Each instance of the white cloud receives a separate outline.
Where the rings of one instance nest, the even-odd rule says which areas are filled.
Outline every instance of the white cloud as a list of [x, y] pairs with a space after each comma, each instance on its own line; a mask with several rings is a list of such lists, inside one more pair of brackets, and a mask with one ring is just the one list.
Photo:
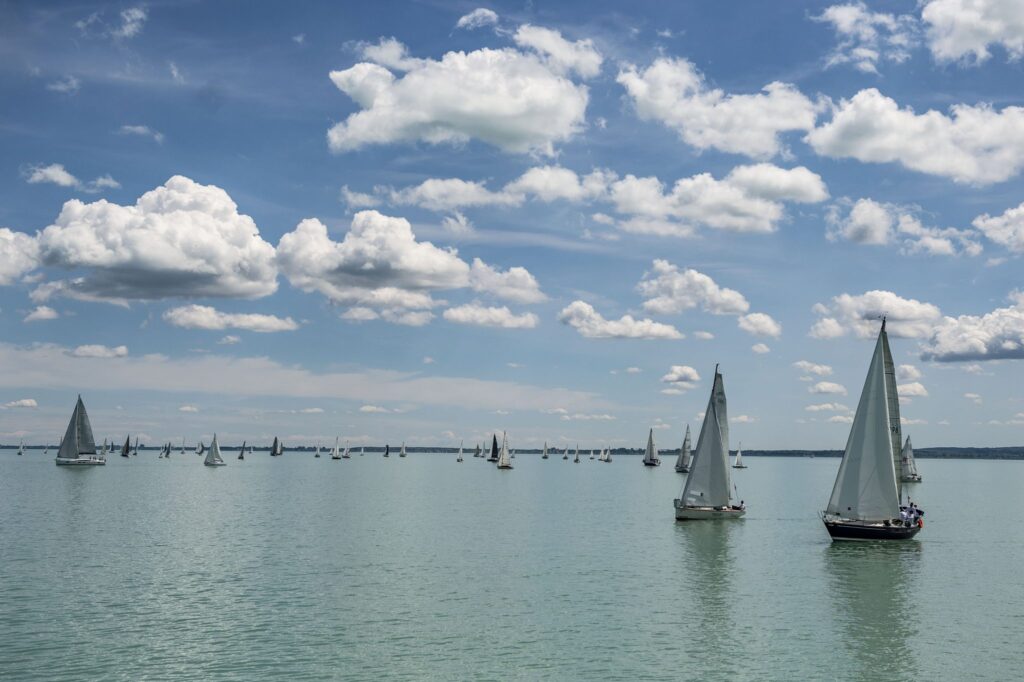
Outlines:
[[935, 59], [940, 62], [957, 62], [978, 65], [990, 58], [989, 45], [999, 45], [1005, 50], [1010, 60], [1019, 60], [1024, 54], [1024, 6], [1015, 0], [925, 0], [921, 15], [927, 30], [928, 45]]
[[222, 330], [233, 328], [264, 333], [296, 330], [298, 325], [291, 317], [283, 318], [266, 314], [256, 314], [224, 313], [212, 307], [192, 304], [167, 310], [162, 317], [172, 325], [189, 329]]
[[684, 365], [672, 365], [667, 373], [661, 377], [661, 382], [666, 383], [673, 384], [677, 390], [682, 391], [693, 389], [700, 380], [698, 372], [692, 367]]
[[757, 421], [757, 418], [752, 416], [741, 414], [731, 418], [730, 421], [741, 424], [749, 423], [753, 423]]
[[458, 211], [454, 211], [453, 215], [444, 217], [441, 223], [442, 227], [448, 232], [457, 236], [462, 236], [471, 235], [474, 231], [474, 225], [465, 215]]
[[919, 369], [912, 365], [906, 364], [902, 364], [897, 366], [896, 370], [897, 378], [904, 381], [917, 381], [923, 376]]
[[126, 346], [109, 347], [97, 344], [90, 344], [88, 345], [81, 345], [70, 351], [71, 356], [81, 358], [119, 358], [128, 356], [128, 350]]
[[56, 310], [47, 306], [38, 306], [27, 314], [23, 320], [25, 322], [39, 321], [57, 319], [59, 315]]
[[20, 399], [8, 402], [3, 404], [3, 408], [37, 408], [38, 404], [35, 399], [28, 398], [24, 399]]
[[753, 335], [777, 338], [781, 336], [782, 330], [782, 326], [768, 314], [762, 313], [752, 313], [743, 315], [738, 318], [738, 326], [744, 331]]
[[198, 413], [200, 409], [196, 406], [187, 404], [179, 407], [178, 410], [179, 412], [190, 413]]
[[816, 105], [792, 85], [779, 82], [768, 83], [759, 94], [728, 94], [721, 90], [707, 87], [704, 76], [686, 59], [659, 58], [643, 71], [629, 65], [619, 72], [617, 80], [625, 88], [641, 119], [658, 121], [676, 131], [684, 142], [701, 150], [712, 149], [759, 158], [769, 158], [785, 151], [779, 135], [791, 131], [809, 131], [815, 126]]
[[849, 424], [853, 422], [853, 417], [845, 415], [836, 415], [829, 417], [827, 421], [831, 423], [836, 423]]
[[637, 367], [627, 367], [625, 370], [626, 373], [631, 374], [637, 374], [642, 372], [641, 368]]
[[910, 383], [899, 384], [897, 388], [898, 393], [902, 396], [909, 397], [928, 397], [928, 392], [924, 386], [920, 383], [915, 381]]
[[22, 276], [39, 266], [39, 247], [35, 237], [0, 226], [0, 286], [12, 284]]
[[681, 272], [677, 266], [663, 259], [655, 259], [650, 270], [645, 273], [637, 288], [645, 300], [642, 306], [646, 311], [657, 314], [676, 314], [700, 306], [704, 311], [719, 315], [741, 314], [749, 311], [749, 304], [740, 292], [719, 286], [711, 277], [693, 269], [687, 269]]
[[514, 329], [527, 329], [536, 327], [540, 319], [533, 313], [514, 314], [506, 307], [486, 307], [476, 303], [472, 303], [447, 309], [443, 314], [444, 319], [454, 323]]
[[471, 287], [476, 291], [489, 293], [499, 298], [519, 303], [537, 303], [547, 300], [547, 296], [540, 290], [539, 284], [533, 275], [523, 267], [511, 267], [507, 271], [502, 272], [488, 265], [478, 258], [474, 258], [469, 277]]
[[292, 41], [299, 45], [304, 45], [306, 41], [306, 36], [303, 32], [298, 34], [292, 36]]
[[964, 393], [964, 398], [968, 399], [976, 404], [982, 404], [982, 398], [979, 394], [975, 393], [967, 392], [969, 393]]
[[912, 425], [923, 425], [928, 423], [927, 420], [921, 419], [912, 419], [900, 416], [901, 425], [907, 426]]
[[887, 316], [887, 330], [891, 336], [907, 338], [924, 338], [930, 335], [942, 316], [938, 307], [929, 303], [903, 298], [890, 291], [875, 290], [859, 295], [842, 294], [833, 298], [828, 305], [817, 304], [813, 310], [823, 317], [812, 327], [811, 336], [818, 338], [834, 338], [851, 332], [860, 338], [871, 338], [877, 335], [880, 328], [882, 316]]
[[68, 75], [61, 79], [51, 82], [46, 85], [47, 90], [65, 94], [74, 94], [80, 89], [81, 83], [79, 79], [72, 75]]
[[[603, 197], [607, 191], [609, 183], [615, 180], [615, 174], [608, 170], [596, 169], [582, 177], [572, 170], [559, 166], [549, 166], [531, 167], [519, 177], [506, 185], [502, 193], [511, 201], [518, 198], [519, 203], [527, 195], [532, 195], [542, 201], [549, 202], [561, 199], [574, 202]], [[595, 221], [609, 223], [595, 216]]]
[[997, 216], [991, 216], [987, 213], [979, 216], [972, 221], [972, 225], [986, 236], [991, 241], [1004, 247], [1014, 253], [1024, 253], [1024, 202], [1017, 207], [1009, 209]]
[[234, 345], [240, 343], [241, 339], [238, 335], [226, 335], [217, 342], [220, 345]]
[[151, 138], [160, 145], [164, 139], [163, 134], [144, 125], [122, 125], [119, 130], [119, 134], [146, 137]]
[[987, 104], [953, 104], [950, 116], [934, 110], [918, 115], [910, 108], [900, 108], [896, 101], [871, 88], [859, 91], [851, 100], [844, 99], [832, 107], [832, 119], [808, 133], [806, 140], [818, 154], [834, 158], [853, 158], [863, 162], [898, 163], [911, 170], [950, 178], [959, 183], [984, 185], [1002, 181], [1017, 175], [1024, 166], [1024, 107], [1008, 106], [999, 111]]
[[[826, 235], [829, 240], [843, 239], [863, 245], [886, 245], [900, 242], [902, 253], [952, 256], [960, 254], [979, 256], [983, 249], [976, 239], [977, 232], [952, 228], [937, 228], [924, 226], [916, 215], [916, 208], [877, 202], [871, 199], [862, 198], [854, 202], [842, 200], [830, 208], [826, 216], [829, 227]], [[847, 214], [843, 215], [844, 209], [848, 209]]]
[[460, 17], [456, 24], [456, 28], [470, 30], [490, 25], [495, 25], [498, 21], [498, 15], [492, 10], [485, 8], [476, 8], [471, 12]]
[[562, 310], [559, 316], [560, 321], [574, 328], [583, 336], [589, 338], [625, 338], [648, 339], [683, 339], [683, 335], [673, 326], [646, 319], [638, 320], [629, 315], [625, 315], [618, 320], [609, 320], [600, 315], [590, 304], [580, 300], [576, 300]]
[[358, 412], [369, 414], [382, 414], [392, 412], [389, 409], [375, 405], [371, 405], [367, 404], [360, 407]]
[[917, 20], [912, 15], [896, 15], [870, 11], [864, 2], [856, 2], [830, 6], [812, 20], [831, 24], [839, 41], [827, 61], [827, 66], [851, 64], [860, 71], [867, 73], [877, 73], [878, 61], [905, 62], [910, 56], [910, 51], [917, 43]]
[[763, 343], [757, 343], [752, 346], [751, 349], [754, 353], [759, 354], [766, 354], [771, 352], [770, 347]]
[[801, 360], [793, 363], [793, 366], [805, 374], [813, 374], [819, 376], [830, 376], [833, 371], [832, 367], [828, 365], [815, 363], [805, 360]]
[[1024, 358], [1024, 294], [1016, 292], [1010, 296], [1011, 305], [994, 310], [981, 316], [962, 315], [955, 318], [945, 317], [936, 323], [934, 329], [925, 342], [922, 353], [922, 359], [949, 362]]
[[390, 191], [390, 202], [399, 205], [414, 205], [436, 211], [449, 211], [461, 208], [485, 206], [513, 206], [521, 204], [524, 197], [520, 194], [505, 191], [492, 193], [483, 182], [475, 182], [452, 178], [443, 179], [431, 178], [416, 186]]
[[726, 182], [736, 187], [744, 189], [752, 196], [773, 201], [791, 201], [799, 203], [818, 203], [829, 198], [828, 189], [820, 176], [803, 166], [785, 169], [766, 162], [757, 164], [737, 166], [726, 176]]
[[28, 169], [26, 181], [31, 184], [49, 183], [64, 187], [75, 187], [79, 186], [80, 182], [76, 177], [67, 171], [63, 165], [54, 163], [47, 166], [34, 166]]
[[180, 85], [184, 84], [186, 80], [184, 76], [175, 62], [171, 61], [172, 62], [168, 62], [168, 68], [172, 79], [176, 84]]
[[[402, 44], [398, 60], [386, 40], [374, 48], [364, 48], [364, 58], [370, 60], [330, 74], [331, 82], [362, 108], [328, 130], [329, 149], [338, 154], [374, 144], [421, 141], [431, 144], [463, 144], [474, 138], [508, 152], [554, 154], [554, 144], [570, 139], [582, 128], [589, 97], [587, 88], [570, 80], [537, 55], [510, 48], [446, 53], [440, 60], [407, 58]], [[385, 66], [404, 73], [399, 77]]]
[[262, 239], [251, 217], [241, 214], [227, 193], [218, 187], [201, 185], [183, 176], [174, 176], [162, 186], [143, 194], [133, 206], [121, 206], [103, 200], [87, 204], [75, 199], [65, 203], [55, 223], [44, 229], [39, 237], [40, 252], [44, 264], [86, 271], [82, 278], [41, 286], [36, 296], [40, 301], [56, 292], [91, 300], [154, 299], [199, 296], [255, 298], [272, 294], [277, 287], [273, 247]]
[[821, 381], [808, 388], [808, 392], [815, 394], [832, 394], [847, 395], [847, 389], [840, 384], [832, 382]]
[[712, 333], [705, 331], [697, 331], [693, 333], [694, 338], [700, 340], [712, 340], [716, 337]]
[[823, 403], [808, 405], [803, 408], [807, 411], [814, 412], [826, 411], [835, 412], [849, 412], [851, 408], [839, 403], [833, 403]]
[[603, 56], [594, 48], [592, 40], [586, 39], [573, 42], [566, 40], [558, 31], [528, 24], [524, 24], [518, 28], [513, 37], [514, 42], [521, 47], [527, 47], [541, 54], [548, 65], [555, 71], [559, 73], [575, 72], [583, 78], [592, 78], [599, 74]]
[[676, 388], [671, 388], [667, 388], [661, 389], [660, 393], [664, 395], [668, 395], [673, 396], [682, 395], [686, 393], [686, 391]]
[[132, 38], [140, 33], [147, 18], [147, 12], [145, 8], [139, 6], [122, 10], [120, 14], [121, 24], [111, 32], [112, 36], [116, 38]]
[[350, 209], [355, 209], [370, 208], [378, 206], [381, 203], [379, 198], [371, 194], [357, 192], [350, 190], [347, 185], [343, 185], [340, 190], [340, 198], [346, 205]]
[[305, 408], [298, 410], [298, 413], [303, 414], [320, 414], [324, 413], [324, 409], [317, 407], [311, 407], [309, 408]]
[[571, 414], [564, 414], [559, 417], [563, 421], [612, 421], [617, 420], [615, 416], [608, 414], [597, 414], [573, 413]]

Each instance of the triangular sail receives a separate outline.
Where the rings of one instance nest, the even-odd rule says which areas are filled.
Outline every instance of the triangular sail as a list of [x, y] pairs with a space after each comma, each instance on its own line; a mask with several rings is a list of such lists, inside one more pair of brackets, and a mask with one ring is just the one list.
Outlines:
[[217, 437], [215, 433], [210, 447], [206, 452], [206, 458], [204, 463], [208, 465], [215, 465], [224, 464], [221, 454]]
[[842, 460], [826, 512], [843, 518], [868, 521], [892, 519], [899, 515], [899, 496], [896, 471], [892, 455], [891, 418], [889, 407], [892, 402], [887, 394], [885, 359], [887, 346], [883, 324], [872, 358]]
[[81, 455], [95, 455], [97, 451], [90, 422], [83, 401], [79, 395], [75, 408], [59, 450], [57, 457], [61, 459], [76, 459]]
[[246, 441], [243, 441], [243, 445], [240, 449], [239, 454], [237, 459], [242, 460], [244, 460], [244, 456], [246, 451]]
[[909, 477], [916, 477], [919, 475], [916, 467], [910, 435], [908, 436], [903, 447], [901, 457], [902, 471], [904, 476]]
[[130, 449], [131, 445], [130, 440], [130, 436], [126, 436], [126, 440], [123, 445], [121, 450], [121, 454], [124, 458], [130, 456]]
[[645, 455], [643, 460], [644, 464], [655, 464], [658, 460], [656, 447], [653, 438], [653, 427], [649, 431], [649, 437], [646, 448]]
[[498, 468], [511, 468], [509, 452], [507, 440], [507, 434], [503, 433], [503, 438], [498, 457], [498, 461], [497, 464]]
[[681, 497], [685, 506], [702, 507], [725, 507], [730, 505], [731, 497], [727, 444], [721, 431], [722, 416], [718, 411], [725, 406], [724, 382], [716, 367], [714, 383], [698, 439], [697, 447], [692, 457], [691, 468]]
[[741, 445], [738, 447], [734, 463], [734, 467], [738, 468], [743, 466], [742, 461], [742, 456]]
[[692, 455], [691, 448], [691, 436], [689, 424], [687, 425], [683, 442], [675, 467], [676, 471], [684, 471], [690, 467]]
[[903, 476], [901, 460], [901, 452], [903, 445], [901, 420], [895, 367], [885, 331], [885, 322], [883, 322], [880, 334], [883, 353], [886, 392], [889, 414], [890, 450], [895, 472], [895, 477], [897, 488], [897, 500], [902, 500], [902, 480]]

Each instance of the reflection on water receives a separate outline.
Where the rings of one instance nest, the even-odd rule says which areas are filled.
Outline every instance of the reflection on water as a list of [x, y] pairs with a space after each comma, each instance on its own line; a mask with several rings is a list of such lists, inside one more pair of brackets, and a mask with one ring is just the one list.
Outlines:
[[825, 568], [830, 580], [836, 624], [851, 661], [860, 668], [857, 679], [912, 679], [918, 671], [910, 641], [918, 632], [918, 623], [914, 608], [914, 583], [919, 579], [922, 548], [918, 542], [839, 542], [828, 545], [825, 551]]

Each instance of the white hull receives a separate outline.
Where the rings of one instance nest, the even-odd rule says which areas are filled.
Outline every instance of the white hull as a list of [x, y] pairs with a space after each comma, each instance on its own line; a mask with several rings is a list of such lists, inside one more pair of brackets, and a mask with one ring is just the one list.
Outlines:
[[226, 466], [226, 462], [204, 462], [205, 467], [206, 466], [213, 467]]
[[93, 456], [95, 457], [81, 457], [74, 459], [55, 458], [56, 465], [69, 466], [81, 466], [85, 465], [98, 466], [106, 465], [106, 460], [103, 458]]
[[698, 520], [721, 519], [735, 519], [740, 518], [745, 514], [745, 510], [729, 508], [725, 509], [718, 509], [711, 507], [693, 507], [681, 506], [678, 499], [674, 500], [676, 520]]

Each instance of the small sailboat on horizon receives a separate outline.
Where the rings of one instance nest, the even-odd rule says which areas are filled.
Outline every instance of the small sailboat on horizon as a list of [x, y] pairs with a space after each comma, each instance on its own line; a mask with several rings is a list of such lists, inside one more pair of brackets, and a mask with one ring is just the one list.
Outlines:
[[497, 462], [497, 468], [501, 470], [509, 470], [513, 469], [510, 458], [507, 441], [507, 434], [503, 432], [503, 438]]
[[135, 439], [134, 446], [131, 453], [132, 456], [137, 456], [138, 454], [139, 440], [138, 434]]
[[545, 460], [549, 458], [548, 450], [548, 446], [545, 440], [544, 444], [541, 458]]
[[405, 443], [403, 442], [400, 449], [399, 456], [401, 458], [405, 458], [407, 455], [406, 450]]
[[737, 449], [737, 452], [732, 467], [736, 469], [744, 469], [748, 467], [743, 463], [742, 458], [742, 443], [740, 443]]
[[216, 433], [215, 432], [210, 448], [206, 453], [206, 457], [204, 461], [204, 466], [213, 467], [226, 466], [226, 462], [222, 458]]
[[22, 439], [19, 443], [19, 446], [17, 452], [17, 456], [23, 456], [24, 452], [24, 444]]
[[341, 460], [341, 454], [339, 450], [339, 437], [336, 437], [335, 443], [330, 453], [331, 459], [334, 460]]
[[901, 477], [901, 481], [905, 483], [919, 483], [923, 480], [917, 468], [910, 436], [908, 435], [901, 452], [902, 473]]
[[239, 453], [237, 459], [240, 460], [244, 460], [245, 456], [246, 446], [246, 441], [243, 441], [243, 443], [239, 451]]
[[579, 447], [577, 443], [575, 450], [573, 463], [580, 463], [579, 452]]
[[279, 441], [278, 437], [275, 436], [271, 447], [270, 454], [271, 457], [281, 456], [284, 450], [283, 443]]
[[649, 436], [644, 457], [642, 462], [644, 466], [652, 467], [656, 466], [660, 466], [661, 462], [653, 439], [653, 427], [649, 431]]
[[687, 423], [684, 439], [675, 466], [675, 471], [679, 473], [689, 473], [692, 457], [691, 444], [691, 435], [689, 426]]
[[458, 452], [457, 460], [455, 460], [459, 463], [463, 463], [463, 444], [460, 440], [460, 446]]

